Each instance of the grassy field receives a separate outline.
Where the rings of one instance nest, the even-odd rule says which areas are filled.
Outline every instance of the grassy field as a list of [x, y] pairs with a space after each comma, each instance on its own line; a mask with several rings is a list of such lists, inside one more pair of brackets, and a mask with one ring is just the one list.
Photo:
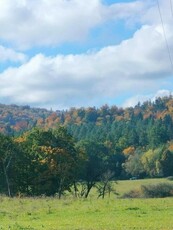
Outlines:
[[141, 185], [145, 185], [162, 183], [166, 182], [164, 183], [173, 183], [173, 181], [169, 181], [169, 180], [165, 178], [160, 178], [162, 179], [150, 179], [134, 180], [128, 180], [118, 181], [118, 183], [114, 186], [117, 192], [120, 196], [126, 192], [127, 192], [134, 189], [139, 189]]
[[[43, 229], [50, 230], [57, 230], [61, 229], [68, 230], [115, 230], [141, 229], [162, 230], [173, 229], [173, 198], [155, 199], [118, 199], [112, 195], [111, 197], [103, 200], [97, 199], [93, 196], [88, 199], [80, 199], [76, 200], [68, 197], [61, 200], [53, 198], [14, 198], [0, 197], [0, 229], [7, 230], [39, 230]], [[129, 191], [131, 189], [139, 187], [140, 184], [153, 183], [164, 181], [165, 180], [137, 180], [135, 181], [122, 181], [115, 185], [117, 187], [117, 191], [121, 193]]]

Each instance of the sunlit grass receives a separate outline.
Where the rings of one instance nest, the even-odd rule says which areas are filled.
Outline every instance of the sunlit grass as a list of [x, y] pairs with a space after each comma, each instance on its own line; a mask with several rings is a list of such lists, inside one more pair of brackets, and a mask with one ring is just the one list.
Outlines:
[[[92, 196], [88, 199], [77, 199], [70, 197], [65, 198], [61, 200], [54, 198], [14, 198], [0, 197], [0, 229], [3, 230], [39, 230], [43, 229], [52, 230], [104, 230], [112, 230], [121, 229], [125, 230], [132, 229], [143, 229], [160, 230], [173, 229], [173, 198], [157, 199], [117, 199], [114, 194], [109, 198], [103, 199], [98, 199], [94, 196]], [[123, 181], [116, 185], [118, 189], [125, 192], [132, 188], [132, 187], [139, 186], [140, 181]], [[141, 184], [150, 183], [154, 183], [154, 180], [143, 180]], [[164, 182], [159, 180], [158, 182]]]
[[114, 187], [117, 192], [120, 196], [127, 192], [131, 190], [138, 189], [139, 189], [141, 185], [147, 185], [152, 184], [152, 185], [154, 184], [166, 182], [167, 183], [173, 183], [173, 181], [169, 181], [168, 179], [164, 178], [160, 178], [158, 179], [149, 179], [133, 180], [126, 180], [118, 181], [118, 183], [113, 185], [115, 186]]

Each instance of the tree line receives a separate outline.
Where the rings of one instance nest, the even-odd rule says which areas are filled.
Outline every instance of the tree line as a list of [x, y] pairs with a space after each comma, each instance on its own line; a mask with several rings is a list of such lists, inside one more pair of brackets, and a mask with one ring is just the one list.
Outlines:
[[[109, 179], [113, 178], [114, 174], [114, 167], [119, 168], [112, 164], [112, 159], [107, 147], [100, 143], [88, 142], [75, 143], [73, 138], [64, 127], [59, 127], [55, 129], [45, 129], [35, 128], [15, 138], [1, 134], [0, 137], [0, 192], [11, 196], [19, 194], [23, 194], [29, 196], [34, 196], [43, 195], [50, 196], [56, 194], [59, 198], [67, 191], [72, 193], [76, 196], [87, 197], [95, 184], [100, 181], [103, 176], [109, 175]], [[108, 173], [111, 168], [111, 174]]]
[[[158, 98], [153, 102], [147, 101], [142, 104], [138, 103], [135, 107], [123, 108], [119, 108], [114, 105], [110, 106], [106, 105], [106, 104], [98, 108], [94, 107], [83, 108], [85, 107], [77, 108], [71, 108], [68, 110], [58, 110], [54, 111], [45, 109], [37, 108], [31, 108], [28, 106], [6, 105], [0, 104], [0, 132], [9, 135], [19, 135], [28, 130], [36, 126], [42, 128], [54, 128], [58, 124], [65, 126], [84, 126], [83, 128], [84, 130], [87, 125], [87, 129], [90, 125], [102, 127], [107, 126], [111, 126], [111, 128], [120, 122], [127, 122], [132, 120], [136, 123], [141, 123], [142, 120], [144, 124], [148, 119], [152, 122], [158, 120], [171, 119], [172, 121], [173, 115], [173, 99], [171, 95], [168, 97]], [[83, 135], [82, 132], [79, 136], [81, 135], [83, 139]]]
[[138, 147], [132, 146], [122, 149], [114, 145], [109, 141], [103, 142], [92, 140], [84, 140], [76, 141], [70, 133], [63, 127], [60, 126], [54, 129], [47, 129], [35, 128], [17, 137], [11, 137], [0, 134], [0, 192], [12, 196], [23, 194], [27, 196], [38, 196], [42, 195], [51, 196], [55, 195], [60, 198], [64, 193], [69, 192], [75, 196], [83, 197], [87, 198], [94, 186], [98, 192], [98, 196], [104, 198], [105, 194], [111, 192], [111, 181], [119, 179], [127, 179], [133, 176], [140, 178], [149, 177], [160, 177], [173, 176], [173, 143], [169, 142], [160, 145], [156, 148]]
[[164, 177], [173, 176], [173, 99], [171, 95], [170, 97], [159, 98], [154, 102], [149, 101], [131, 108], [124, 109], [105, 105], [100, 108], [72, 108], [68, 111], [58, 111], [54, 112], [41, 109], [32, 109], [27, 106], [23, 106], [19, 107], [14, 105], [8, 106], [0, 105], [0, 120], [1, 124], [0, 145], [0, 192], [10, 195], [23, 194], [30, 196], [46, 195], [49, 196], [56, 194], [59, 198], [66, 192], [70, 192], [75, 196], [87, 197], [94, 186], [98, 192], [98, 196], [102, 197], [111, 191], [111, 180], [135, 178], [154, 177]]

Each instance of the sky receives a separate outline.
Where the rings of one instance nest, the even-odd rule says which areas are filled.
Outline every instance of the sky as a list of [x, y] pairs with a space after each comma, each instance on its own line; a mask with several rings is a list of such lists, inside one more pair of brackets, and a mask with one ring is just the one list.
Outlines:
[[0, 0], [0, 103], [5, 104], [30, 105], [32, 107], [39, 107], [56, 110], [77, 107], [101, 106], [105, 104], [125, 107], [134, 106], [140, 101], [152, 100], [161, 96], [169, 96], [173, 91], [173, 0], [78, 0]]

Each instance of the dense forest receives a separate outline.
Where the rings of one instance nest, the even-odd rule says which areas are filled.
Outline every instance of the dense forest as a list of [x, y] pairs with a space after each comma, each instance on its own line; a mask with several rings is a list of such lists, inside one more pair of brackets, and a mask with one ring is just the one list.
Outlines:
[[169, 97], [157, 98], [154, 102], [148, 101], [142, 104], [138, 103], [134, 108], [121, 108], [105, 105], [99, 108], [92, 107], [86, 108], [72, 108], [66, 111], [50, 111], [45, 109], [31, 108], [29, 106], [5, 105], [0, 104], [0, 192], [10, 195], [22, 194], [29, 195], [53, 195], [57, 194], [59, 198], [67, 191], [76, 196], [87, 197], [93, 187], [97, 187], [98, 192], [98, 196], [104, 197], [105, 193], [111, 191], [111, 180], [133, 178], [156, 177], [164, 177], [173, 176], [173, 99], [170, 95]]

